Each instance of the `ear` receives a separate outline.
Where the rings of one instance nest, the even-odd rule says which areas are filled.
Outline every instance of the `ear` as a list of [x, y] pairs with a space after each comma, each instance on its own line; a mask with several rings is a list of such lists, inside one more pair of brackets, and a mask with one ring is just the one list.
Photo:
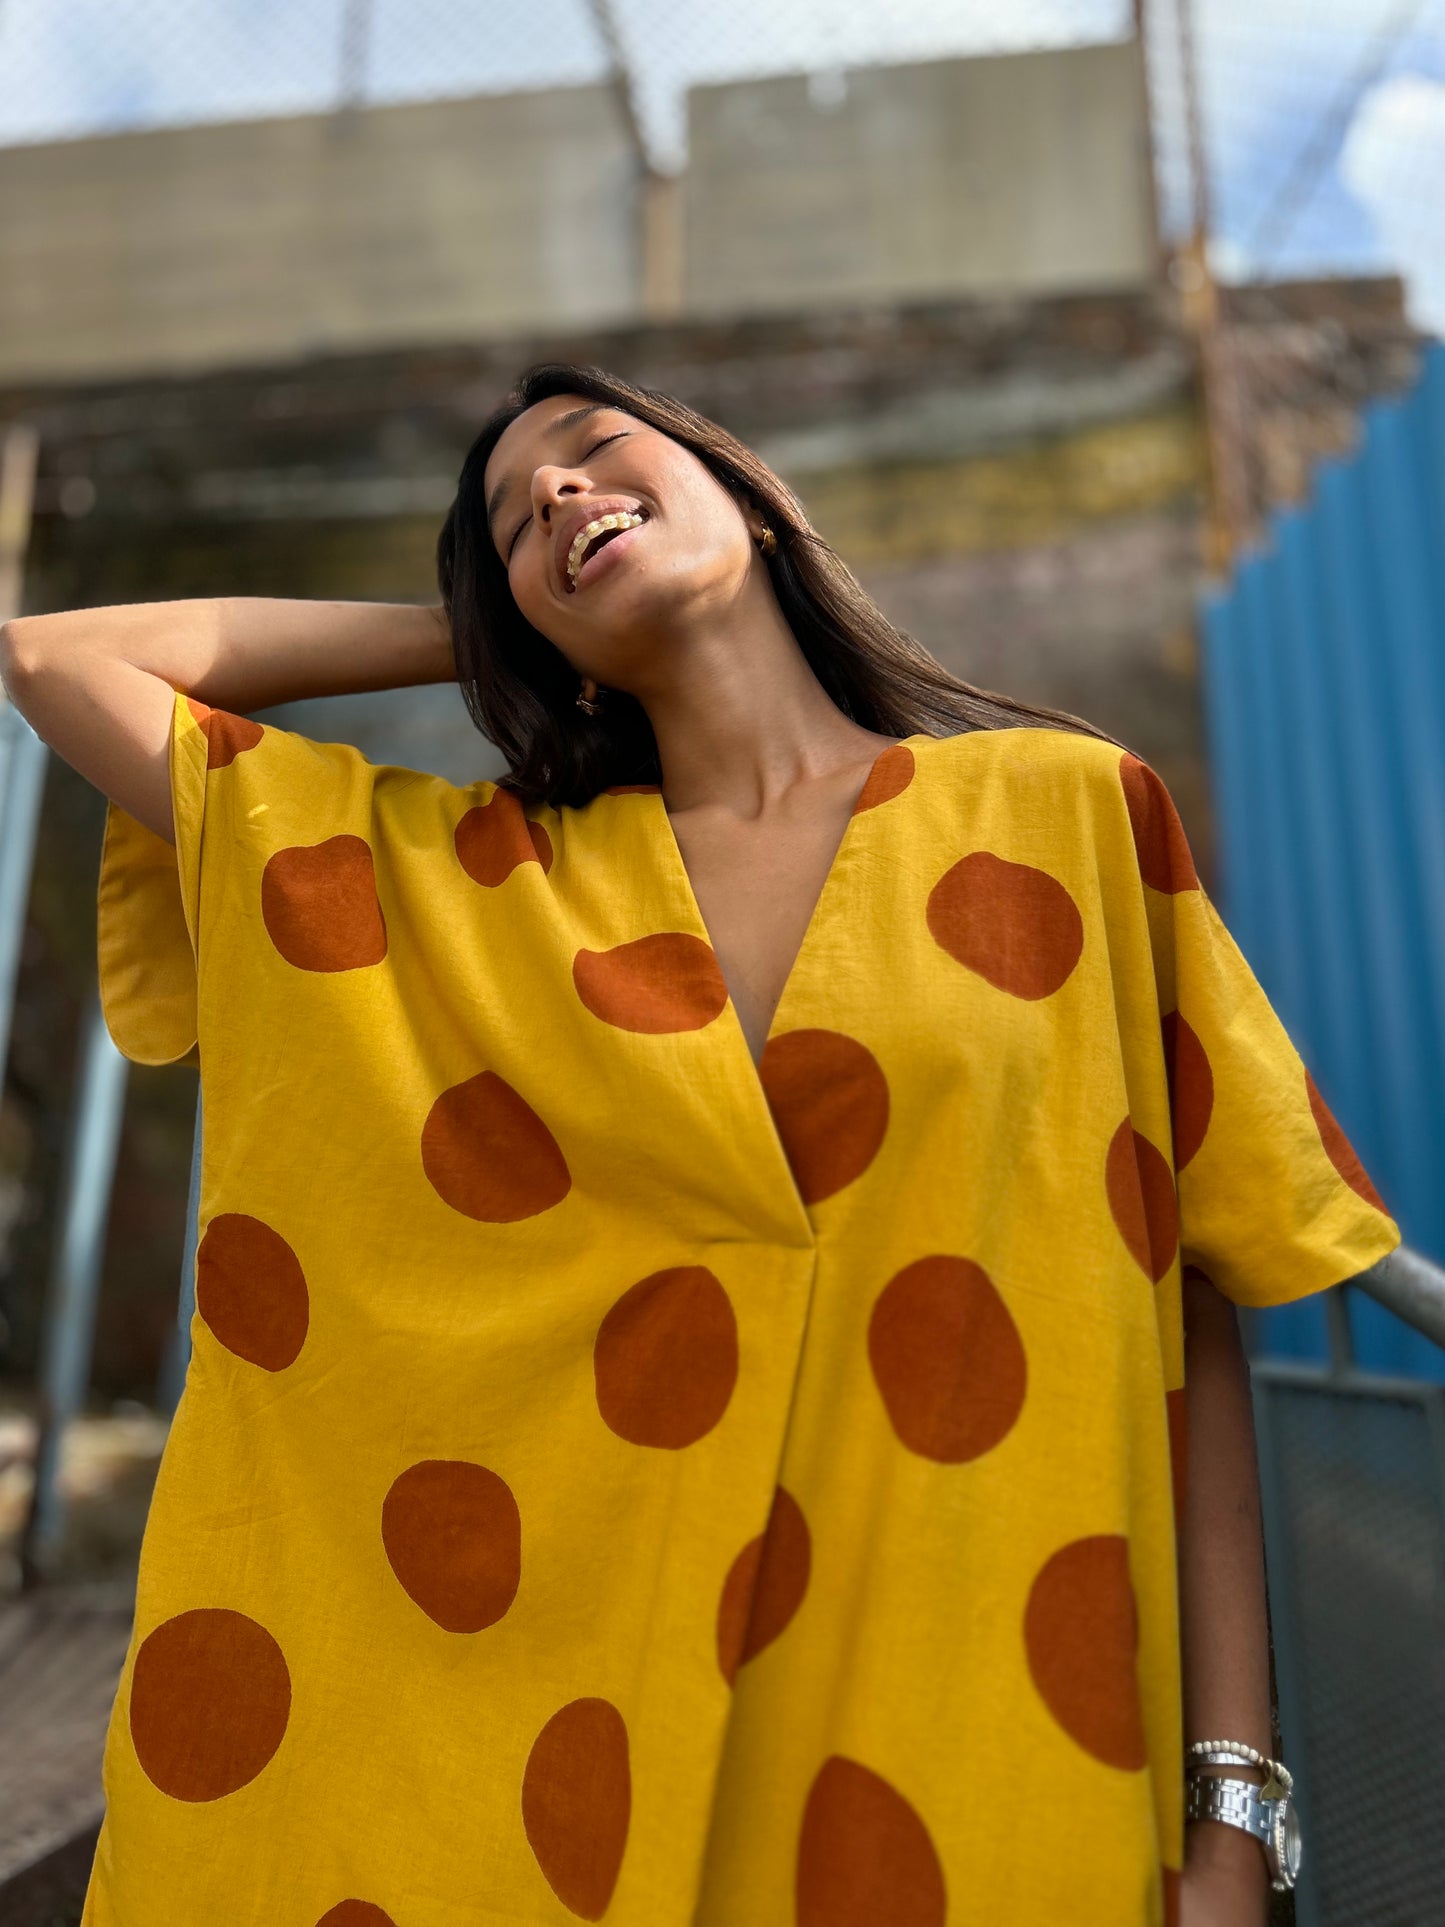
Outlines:
[[751, 540], [756, 544], [761, 542], [764, 530], [767, 526], [766, 514], [749, 499], [742, 498], [739, 505]]
[[724, 480], [723, 484], [742, 516], [750, 538], [755, 543], [760, 540], [767, 519], [765, 514], [744, 489]]

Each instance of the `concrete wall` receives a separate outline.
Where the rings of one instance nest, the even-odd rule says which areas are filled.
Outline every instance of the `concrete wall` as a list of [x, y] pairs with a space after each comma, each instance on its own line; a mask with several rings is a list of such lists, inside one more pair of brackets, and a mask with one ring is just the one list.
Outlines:
[[[282, 362], [319, 353], [425, 345], [640, 320], [644, 304], [638, 169], [611, 89], [591, 87], [170, 130], [0, 150], [0, 381], [124, 376]], [[1153, 264], [1146, 142], [1136, 49], [1110, 46], [855, 71], [835, 99], [802, 76], [705, 89], [692, 97], [692, 157], [680, 208], [683, 310], [690, 317], [803, 310], [828, 304], [1143, 287]]]
[[1154, 273], [1154, 243], [1146, 119], [1137, 48], [1132, 43], [861, 70], [841, 78], [838, 93], [803, 75], [699, 89], [690, 96], [685, 269], [686, 307], [695, 314], [773, 311], [827, 303], [1141, 287]]
[[461, 340], [533, 326], [544, 315], [556, 324], [603, 323], [633, 315], [638, 274], [633, 207], [635, 162], [611, 89], [595, 87], [144, 133], [0, 150], [0, 378], [172, 372], [359, 348]]

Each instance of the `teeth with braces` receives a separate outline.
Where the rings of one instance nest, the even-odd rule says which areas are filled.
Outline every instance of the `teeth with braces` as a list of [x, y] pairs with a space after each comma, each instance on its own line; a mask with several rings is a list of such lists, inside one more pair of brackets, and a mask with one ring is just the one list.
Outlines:
[[590, 522], [580, 529], [572, 542], [567, 561], [567, 575], [574, 586], [588, 546], [599, 535], [608, 531], [629, 529], [641, 525], [645, 518], [639, 514], [628, 512], [619, 512], [606, 515]]

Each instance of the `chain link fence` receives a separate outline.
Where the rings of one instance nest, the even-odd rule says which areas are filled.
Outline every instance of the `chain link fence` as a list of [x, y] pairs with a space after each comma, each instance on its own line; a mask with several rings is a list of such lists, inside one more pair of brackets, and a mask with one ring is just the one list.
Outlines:
[[[1160, 199], [1166, 237], [1187, 234], [1201, 190], [1209, 205], [1214, 267], [1226, 282], [1373, 270], [1402, 272], [1420, 320], [1442, 333], [1445, 326], [1445, 0], [1138, 0], [903, 0], [699, 0], [685, 9], [661, 0], [557, 0], [545, 10], [451, 0], [0, 0], [0, 143], [44, 141], [122, 130], [597, 82], [624, 65], [651, 164], [670, 172], [686, 163], [686, 92], [697, 85], [806, 70], [823, 90], [846, 68], [1119, 40], [1141, 25], [1147, 36]], [[1186, 45], [1192, 37], [1203, 145], [1202, 184], [1190, 159]]]
[[1329, 272], [1397, 270], [1413, 278], [1418, 303], [1445, 329], [1445, 279], [1440, 278], [1445, 207], [1438, 189], [1445, 160], [1445, 4], [1440, 0], [1188, 0], [1148, 0], [1147, 13], [1159, 183], [1167, 224], [1176, 234], [1187, 228], [1195, 186], [1189, 153], [1184, 48], [1193, 40], [1205, 158], [1204, 181], [1216, 269], [1226, 281], [1275, 279]]
[[0, 141], [38, 140], [133, 128], [561, 86], [605, 79], [618, 57], [628, 69], [653, 164], [675, 170], [685, 160], [685, 96], [694, 85], [805, 71], [824, 76], [847, 68], [1120, 39], [1132, 30], [1129, 0], [1012, 0], [1007, 9], [979, 0], [738, 0], [699, 0], [685, 9], [663, 0], [555, 0], [545, 10], [464, 0], [134, 0], [4, 0], [0, 5]]
[[845, 68], [1117, 40], [1133, 33], [1139, 14], [1149, 45], [1157, 165], [1166, 236], [1187, 232], [1199, 187], [1191, 164], [1184, 39], [1192, 35], [1215, 265], [1226, 281], [1387, 268], [1406, 274], [1421, 319], [1445, 329], [1445, 0], [1138, 0], [911, 0], [699, 0], [684, 10], [662, 0], [558, 0], [544, 10], [457, 0], [0, 0], [0, 143], [43, 141], [119, 130], [588, 83], [625, 65], [652, 165], [673, 171], [685, 163], [687, 90], [696, 85], [803, 70], [823, 87]]

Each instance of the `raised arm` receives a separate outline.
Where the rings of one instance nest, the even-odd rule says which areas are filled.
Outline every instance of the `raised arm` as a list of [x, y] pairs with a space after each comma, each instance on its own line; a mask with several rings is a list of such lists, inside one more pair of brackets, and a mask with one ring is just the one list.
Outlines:
[[449, 681], [456, 676], [447, 624], [442, 606], [241, 597], [132, 604], [16, 618], [0, 626], [0, 677], [11, 700], [43, 740], [115, 803], [168, 841], [174, 841], [168, 765], [168, 735], [175, 690], [183, 691], [210, 705], [244, 713], [288, 700]]

